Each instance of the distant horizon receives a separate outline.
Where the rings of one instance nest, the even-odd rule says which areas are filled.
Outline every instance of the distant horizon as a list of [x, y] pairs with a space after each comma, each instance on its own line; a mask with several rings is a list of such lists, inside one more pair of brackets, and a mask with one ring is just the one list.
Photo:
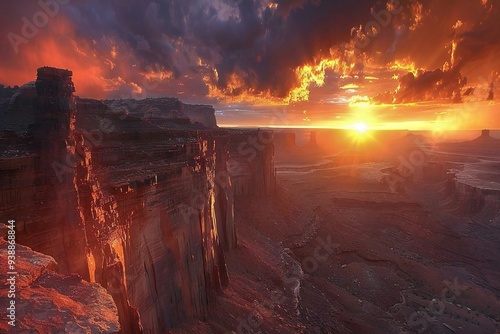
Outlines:
[[[337, 104], [335, 107], [336, 113], [314, 110], [310, 113], [304, 111], [300, 112], [287, 106], [254, 106], [242, 103], [235, 104], [231, 103], [225, 104], [215, 103], [211, 104], [203, 101], [195, 101], [178, 96], [159, 95], [142, 98], [136, 98], [129, 96], [113, 98], [96, 98], [78, 95], [78, 86], [75, 96], [84, 99], [94, 99], [99, 101], [126, 99], [137, 100], [161, 98], [177, 99], [185, 103], [209, 105], [214, 107], [218, 124], [222, 127], [247, 128], [263, 128], [326, 129], [351, 130], [360, 122], [366, 125], [370, 131], [435, 131], [452, 133], [458, 131], [480, 131], [484, 129], [500, 130], [500, 112], [496, 112], [500, 105], [491, 101], [478, 101], [469, 103], [453, 104], [430, 104], [426, 102], [399, 105], [359, 103], [353, 104]], [[388, 113], [393, 116], [409, 110], [415, 112], [419, 111], [430, 119], [414, 120], [411, 115], [405, 116], [399, 115], [401, 121], [386, 122], [378, 121], [378, 110], [382, 118]], [[471, 109], [484, 108], [482, 114], [473, 121], [469, 120]], [[461, 128], [466, 122], [475, 125], [475, 127]], [[6, 89], [15, 87], [15, 86], [3, 84]], [[17, 87], [21, 88], [24, 85], [37, 80], [33, 80]], [[315, 105], [316, 107], [325, 109], [323, 105]], [[492, 124], [499, 124], [498, 127], [491, 127]]]

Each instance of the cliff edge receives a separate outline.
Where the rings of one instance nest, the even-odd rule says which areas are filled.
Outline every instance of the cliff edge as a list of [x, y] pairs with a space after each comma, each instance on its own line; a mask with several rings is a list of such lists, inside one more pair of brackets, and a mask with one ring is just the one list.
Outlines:
[[[13, 243], [15, 233], [5, 225], [1, 223], [0, 228], [2, 235], [0, 239], [0, 304], [7, 307], [2, 307], [0, 314], [3, 320], [0, 324], [0, 332], [5, 333], [17, 333], [36, 330], [40, 333], [120, 333], [120, 327], [117, 308], [112, 298], [100, 284], [86, 282], [76, 275], [65, 275], [54, 273], [57, 264], [52, 257], [36, 252], [27, 247]], [[9, 268], [8, 262], [10, 249], [14, 249], [15, 255], [15, 265]]]
[[[247, 150], [252, 147], [245, 139], [259, 137], [260, 131], [248, 132], [241, 138], [216, 127], [214, 108], [205, 106], [188, 106], [175, 99], [164, 99], [101, 101], [75, 97], [71, 71], [45, 67], [38, 70], [38, 77], [35, 85], [21, 89], [10, 109], [2, 111], [1, 115], [14, 121], [2, 124], [0, 167], [0, 220], [16, 219], [17, 242], [53, 257], [59, 264], [58, 271], [63, 274], [76, 273], [86, 281], [98, 283], [111, 295], [117, 307], [122, 333], [164, 332], [190, 319], [205, 320], [216, 301], [216, 296], [230, 283], [226, 265], [226, 252], [237, 246], [236, 225], [234, 219], [235, 190], [232, 183], [236, 173], [231, 169], [233, 141], [238, 139]], [[273, 176], [272, 139], [260, 144], [253, 154], [246, 156], [246, 180], [253, 180], [244, 194], [271, 193]]]

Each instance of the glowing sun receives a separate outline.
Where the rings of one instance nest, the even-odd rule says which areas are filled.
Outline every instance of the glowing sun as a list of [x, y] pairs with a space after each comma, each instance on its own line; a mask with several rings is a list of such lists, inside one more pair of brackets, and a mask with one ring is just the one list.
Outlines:
[[367, 132], [368, 130], [369, 129], [367, 124], [365, 123], [356, 123], [355, 125], [354, 123], [353, 129], [359, 133], [359, 134], [363, 134]]

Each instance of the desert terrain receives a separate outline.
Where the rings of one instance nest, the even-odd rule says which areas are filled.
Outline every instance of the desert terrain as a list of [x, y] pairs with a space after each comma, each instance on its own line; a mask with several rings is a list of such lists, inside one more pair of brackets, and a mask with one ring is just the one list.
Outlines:
[[[255, 198], [236, 202], [236, 217], [239, 247], [228, 255], [229, 287], [218, 300], [217, 308], [206, 324], [191, 324], [172, 333], [208, 332], [213, 333], [498, 333], [500, 318], [500, 230], [498, 183], [498, 163], [500, 159], [498, 144], [492, 137], [469, 142], [422, 147], [428, 167], [415, 169], [405, 180], [404, 189], [393, 190], [385, 181], [384, 173], [399, 161], [399, 152], [412, 152], [416, 136], [409, 134], [400, 138], [399, 132], [381, 141], [351, 143], [347, 140], [333, 148], [310, 142], [301, 147], [292, 144], [293, 140], [276, 140], [276, 156], [277, 190], [271, 198]], [[463, 185], [458, 180], [475, 187], [460, 194]], [[486, 190], [482, 200], [473, 197]]]

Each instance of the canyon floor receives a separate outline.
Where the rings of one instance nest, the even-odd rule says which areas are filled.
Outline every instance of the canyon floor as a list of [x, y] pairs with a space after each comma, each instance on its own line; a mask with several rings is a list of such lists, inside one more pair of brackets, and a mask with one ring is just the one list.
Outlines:
[[386, 162], [340, 162], [339, 156], [295, 148], [292, 152], [276, 152], [277, 186], [275, 196], [237, 201], [236, 214], [239, 247], [227, 255], [230, 285], [219, 297], [216, 307], [207, 321], [188, 324], [171, 333], [438, 333], [500, 333], [500, 221], [496, 212], [466, 215], [446, 189], [446, 182], [415, 182], [402, 194], [393, 192], [381, 181], [383, 169], [391, 166]]

